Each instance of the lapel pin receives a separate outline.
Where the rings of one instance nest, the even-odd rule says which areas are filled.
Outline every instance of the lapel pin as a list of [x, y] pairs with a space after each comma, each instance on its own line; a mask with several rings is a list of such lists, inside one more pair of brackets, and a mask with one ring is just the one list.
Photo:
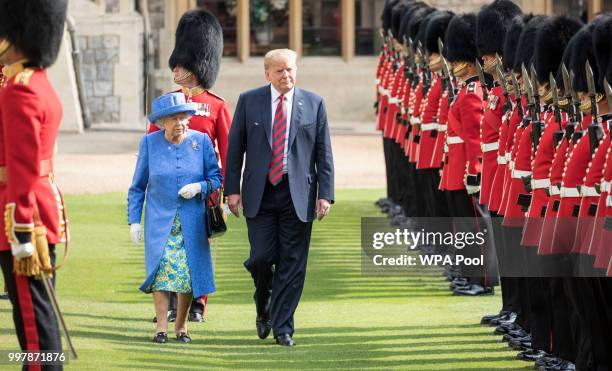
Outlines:
[[192, 145], [192, 149], [196, 151], [199, 150], [199, 144], [194, 140], [192, 140], [191, 143]]

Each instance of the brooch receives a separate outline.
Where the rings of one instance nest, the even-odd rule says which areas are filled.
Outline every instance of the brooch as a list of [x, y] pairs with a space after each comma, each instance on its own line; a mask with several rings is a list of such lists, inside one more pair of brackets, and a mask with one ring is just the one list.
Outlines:
[[192, 148], [193, 150], [198, 151], [199, 149], [199, 145], [196, 140], [192, 140], [191, 142]]

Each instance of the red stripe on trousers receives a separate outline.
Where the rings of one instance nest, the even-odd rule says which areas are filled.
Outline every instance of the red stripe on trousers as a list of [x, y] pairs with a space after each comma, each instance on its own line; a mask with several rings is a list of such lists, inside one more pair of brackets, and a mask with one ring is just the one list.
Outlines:
[[[24, 329], [24, 335], [26, 342], [26, 350], [30, 352], [40, 351], [38, 329], [37, 331], [35, 312], [29, 285], [28, 277], [14, 274], [17, 291], [18, 300]], [[28, 366], [28, 370], [41, 370], [41, 366], [32, 364]]]

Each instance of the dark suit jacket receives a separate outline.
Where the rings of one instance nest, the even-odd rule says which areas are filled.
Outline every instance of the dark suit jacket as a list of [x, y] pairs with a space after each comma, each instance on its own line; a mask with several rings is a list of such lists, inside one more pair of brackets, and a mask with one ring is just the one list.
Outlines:
[[[334, 202], [334, 171], [330, 137], [324, 101], [320, 96], [295, 87], [294, 93], [287, 156], [288, 177], [292, 201], [299, 219], [307, 223], [315, 219], [315, 199], [324, 199]], [[269, 85], [245, 92], [240, 95], [230, 130], [226, 170], [225, 195], [242, 194], [244, 213], [247, 218], [255, 217], [258, 213], [267, 179], [268, 166], [272, 158], [271, 139], [272, 124], [271, 99], [271, 89]], [[246, 158], [241, 194], [240, 185], [243, 158]]]

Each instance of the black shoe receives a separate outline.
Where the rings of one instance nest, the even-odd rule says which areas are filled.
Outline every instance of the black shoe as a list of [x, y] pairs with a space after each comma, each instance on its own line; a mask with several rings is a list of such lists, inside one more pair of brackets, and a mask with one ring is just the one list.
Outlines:
[[509, 347], [515, 350], [522, 351], [527, 350], [531, 348], [531, 340], [532, 342], [531, 336], [525, 336], [527, 337], [516, 339], [510, 340], [508, 343]]
[[514, 323], [510, 323], [512, 324], [501, 324], [496, 327], [494, 331], [495, 334], [502, 335], [509, 333], [511, 331], [515, 331], [521, 328], [520, 326]]
[[516, 313], [512, 312], [505, 312], [507, 313], [503, 315], [497, 319], [492, 320], [490, 323], [491, 326], [497, 326], [501, 324], [507, 324], [514, 323], [516, 319], [517, 315]]
[[503, 316], [502, 313], [497, 313], [499, 314], [487, 315], [483, 316], [481, 319], [480, 324], [485, 325], [490, 325], [492, 321], [498, 320]]
[[190, 343], [192, 340], [189, 335], [185, 332], [180, 332], [180, 333], [176, 335], [176, 338], [177, 342], [184, 343]]
[[265, 339], [268, 337], [271, 330], [271, 322], [269, 319], [265, 319], [260, 317], [257, 317], [256, 322], [256, 326], [258, 337], [261, 339]]
[[547, 356], [549, 357], [544, 357], [537, 360], [534, 366], [537, 370], [539, 367], [548, 367], [552, 366], [557, 365], [563, 362], [564, 360], [557, 357], [551, 356]]
[[470, 296], [475, 296], [494, 295], [494, 287], [485, 287], [476, 284], [472, 284], [464, 287], [459, 287], [452, 291], [455, 295]]
[[152, 341], [155, 343], [167, 343], [168, 339], [167, 333], [165, 332], [160, 332], [156, 333]]
[[538, 371], [574, 371], [576, 370], [576, 366], [572, 362], [563, 360], [560, 360], [560, 362], [556, 364], [547, 365], [538, 367]]
[[281, 334], [277, 336], [276, 337], [276, 344], [283, 346], [291, 347], [295, 345], [295, 343], [292, 338], [289, 334]]
[[[167, 318], [168, 322], [175, 322], [176, 318], [176, 311], [174, 310], [169, 310], [167, 314]], [[157, 316], [153, 317], [152, 322], [155, 323], [157, 322]]]
[[545, 352], [540, 350], [535, 350], [531, 349], [518, 353], [516, 357], [517, 359], [529, 362], [534, 362], [541, 358], [548, 356], [548, 353]]
[[458, 277], [453, 279], [449, 285], [449, 288], [451, 291], [460, 288], [469, 289], [470, 284], [466, 278]]
[[517, 329], [519, 330], [513, 330], [503, 335], [503, 341], [510, 341], [524, 339], [529, 336], [531, 335], [522, 329]]
[[188, 316], [188, 321], [191, 322], [204, 322], [204, 320], [202, 314], [197, 312], [190, 312]]

